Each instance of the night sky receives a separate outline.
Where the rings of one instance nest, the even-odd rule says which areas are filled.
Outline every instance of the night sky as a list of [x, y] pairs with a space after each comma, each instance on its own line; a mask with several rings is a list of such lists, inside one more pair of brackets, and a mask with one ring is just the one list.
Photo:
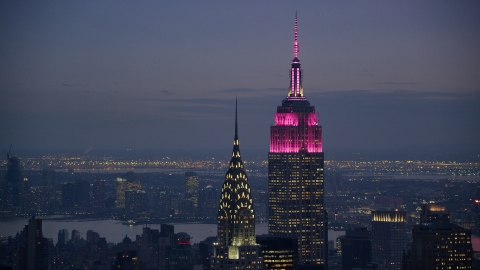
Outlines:
[[230, 153], [233, 144], [235, 99], [238, 95], [240, 144], [244, 156], [267, 156], [269, 144], [269, 127], [274, 121], [274, 113], [287, 93], [289, 82], [288, 74], [293, 54], [294, 11], [298, 11], [300, 48], [299, 57], [303, 70], [305, 95], [320, 114], [325, 156], [332, 157], [344, 152], [409, 153], [480, 153], [480, 1], [302, 1], [129, 1], [0, 1], [0, 90], [1, 150], [14, 144], [14, 153], [30, 150], [74, 150], [80, 154], [90, 148], [92, 152], [109, 149], [158, 152], [177, 151], [181, 153]]

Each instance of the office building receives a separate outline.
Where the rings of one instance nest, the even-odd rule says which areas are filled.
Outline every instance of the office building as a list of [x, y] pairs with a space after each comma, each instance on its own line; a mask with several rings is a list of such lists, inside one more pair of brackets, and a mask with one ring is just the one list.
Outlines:
[[437, 223], [439, 222], [450, 223], [450, 212], [446, 211], [444, 206], [436, 205], [437, 204], [432, 204], [428, 203], [430, 204], [422, 204], [421, 207], [420, 223]]
[[211, 269], [262, 269], [262, 264], [259, 247], [256, 243], [255, 228], [255, 218], [250, 186], [248, 180], [241, 157], [239, 146], [237, 118], [237, 109], [235, 115], [235, 128], [234, 145], [232, 155], [222, 188], [219, 207], [218, 208], [217, 233], [217, 241], [214, 245], [214, 255], [212, 258], [212, 265]]
[[42, 171], [43, 184], [44, 186], [50, 188], [48, 189], [53, 189], [55, 184], [55, 173], [53, 169], [48, 168], [44, 168]]
[[321, 265], [326, 266], [328, 253], [327, 214], [324, 205], [324, 154], [322, 148], [322, 127], [319, 125], [315, 109], [305, 97], [302, 82], [302, 71], [298, 57], [298, 35], [297, 18], [295, 18], [294, 43], [294, 58], [291, 65], [289, 90], [281, 105], [277, 107], [277, 111], [275, 115], [275, 125], [270, 128], [270, 150], [268, 156], [268, 173], [269, 207], [268, 228], [270, 236], [285, 238], [296, 238], [298, 242], [298, 254], [300, 263], [306, 265]]
[[93, 209], [105, 209], [106, 192], [105, 187], [105, 180], [96, 180], [93, 182], [92, 191], [92, 198], [91, 200], [92, 204], [91, 204]]
[[391, 210], [393, 211], [372, 211], [372, 228], [371, 232], [372, 252], [372, 262], [385, 266], [385, 269], [393, 269], [400, 270], [402, 263], [402, 255], [407, 249], [407, 244], [408, 238], [407, 233], [406, 212], [404, 211]]
[[194, 208], [196, 209], [198, 206], [198, 198], [199, 182], [199, 178], [197, 174], [193, 172], [185, 172], [185, 200], [187, 200], [191, 201]]
[[75, 195], [76, 197], [75, 208], [84, 210], [85, 209], [89, 208], [90, 204], [90, 183], [85, 179], [81, 178], [75, 180]]
[[371, 263], [371, 253], [372, 251], [370, 237], [370, 232], [365, 228], [355, 228], [352, 230], [347, 230], [345, 236], [340, 239], [341, 252], [342, 270], [351, 270], [357, 268], [365, 268], [370, 261]]
[[166, 219], [170, 217], [171, 213], [171, 195], [164, 190], [156, 190], [153, 194], [153, 215], [155, 219]]
[[71, 235], [71, 239], [74, 243], [75, 242], [79, 241], [81, 237], [80, 236], [80, 231], [79, 231], [75, 229], [73, 230], [72, 231]]
[[172, 247], [169, 253], [168, 259], [169, 265], [169, 270], [194, 270], [195, 261], [195, 251], [190, 244], [190, 236], [186, 233], [179, 232], [181, 233], [176, 234], [176, 243]]
[[48, 254], [48, 248], [49, 246], [47, 238], [43, 237], [42, 226], [42, 219], [38, 219], [33, 217], [28, 220], [28, 223], [23, 230], [24, 240], [23, 246], [19, 247], [18, 258], [18, 270], [28, 270], [32, 269], [39, 270], [45, 270], [49, 269]]
[[158, 269], [160, 260], [159, 255], [159, 246], [160, 231], [156, 229], [152, 229], [148, 227], [144, 227], [143, 230], [140, 246], [140, 252], [139, 257], [142, 264], [144, 264], [146, 269]]
[[11, 157], [7, 153], [7, 164], [6, 181], [8, 184], [6, 189], [8, 193], [7, 192], [8, 199], [6, 204], [12, 207], [13, 213], [20, 213], [22, 204], [22, 198], [24, 187], [23, 175], [22, 173], [20, 159], [16, 156]]
[[138, 258], [138, 252], [135, 250], [125, 250], [123, 251], [117, 252], [117, 255], [116, 260], [113, 266], [112, 265], [112, 269], [125, 270], [141, 270], [140, 266], [141, 266], [140, 262]]
[[128, 190], [135, 190], [133, 191], [141, 190], [141, 182], [137, 181], [133, 172], [129, 172], [127, 173], [127, 177], [126, 179], [120, 178], [120, 177], [116, 179], [117, 183], [116, 196], [116, 201], [115, 203], [117, 208], [125, 208], [125, 192]]
[[69, 239], [69, 234], [68, 229], [61, 229], [60, 231], [59, 229], [58, 235], [57, 246], [59, 247], [64, 246], [68, 243]]
[[148, 210], [148, 202], [147, 193], [142, 190], [125, 190], [125, 218], [129, 220], [135, 220], [142, 216], [142, 215], [146, 215], [146, 210]]
[[474, 223], [475, 221], [474, 233], [478, 235], [480, 235], [480, 186], [477, 190], [475, 198], [473, 201], [474, 205], [475, 216]]
[[75, 184], [73, 183], [64, 183], [62, 186], [61, 198], [62, 207], [68, 209], [72, 209], [75, 205], [77, 200], [76, 199], [77, 197]]
[[258, 236], [257, 239], [257, 243], [260, 245], [261, 253], [264, 263], [264, 269], [273, 270], [279, 269], [286, 270], [291, 270], [298, 269], [298, 246], [297, 239], [289, 238], [280, 238], [264, 236]]
[[200, 190], [199, 194], [198, 213], [201, 219], [205, 219], [210, 220], [216, 219], [216, 216], [218, 208], [218, 199], [219, 193], [218, 189], [213, 187], [211, 184]]
[[412, 236], [413, 240], [411, 252], [409, 254], [411, 265], [409, 270], [440, 269], [473, 269], [473, 252], [471, 238], [471, 231], [454, 224], [448, 223], [426, 223], [419, 225], [415, 225], [412, 232]]

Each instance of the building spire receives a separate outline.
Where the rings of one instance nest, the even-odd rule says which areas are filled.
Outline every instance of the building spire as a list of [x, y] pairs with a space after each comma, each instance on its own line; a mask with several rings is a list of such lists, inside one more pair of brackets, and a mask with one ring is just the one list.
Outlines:
[[298, 24], [297, 15], [297, 11], [296, 11], [295, 15], [295, 19], [294, 36], [294, 58], [298, 58], [299, 47], [298, 40]]
[[235, 115], [235, 133], [234, 140], [237, 141], [238, 141], [238, 128], [237, 113], [237, 98], [236, 96], [236, 100]]
[[[239, 146], [238, 132], [238, 128], [237, 111], [237, 102], [238, 104], [237, 97], [236, 98], [235, 117], [235, 130], [234, 141], [234, 145], [232, 153], [232, 161], [230, 162], [237, 162], [239, 161], [234, 161], [234, 158], [241, 158]], [[243, 166], [243, 164], [240, 159], [240, 163], [242, 163], [242, 168]]]
[[297, 11], [295, 15], [294, 36], [294, 59], [293, 59], [290, 71], [290, 84], [288, 93], [287, 97], [294, 98], [303, 98], [304, 94], [303, 95], [302, 78], [302, 71], [300, 65], [300, 61], [298, 58], [299, 47], [298, 38], [298, 26]]

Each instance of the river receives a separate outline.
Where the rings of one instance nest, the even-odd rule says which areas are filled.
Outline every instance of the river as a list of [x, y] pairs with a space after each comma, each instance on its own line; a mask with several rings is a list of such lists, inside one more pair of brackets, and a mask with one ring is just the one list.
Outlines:
[[[137, 235], [141, 235], [144, 226], [148, 226], [153, 229], [160, 229], [160, 225], [156, 224], [129, 226], [123, 225], [121, 221], [115, 220], [51, 220], [45, 219], [42, 223], [44, 237], [53, 239], [53, 243], [57, 244], [58, 231], [62, 229], [68, 229], [70, 235], [73, 230], [78, 230], [82, 238], [86, 239], [86, 234], [89, 229], [99, 233], [100, 237], [105, 237], [107, 242], [120, 243], [126, 235], [134, 241]], [[197, 243], [210, 236], [216, 236], [217, 232], [217, 224], [191, 223], [168, 223], [175, 226], [175, 233], [181, 232], [185, 232], [189, 234], [191, 238], [191, 243]], [[4, 237], [13, 236], [23, 229], [28, 220], [19, 218], [2, 221], [0, 221], [0, 235]], [[268, 231], [268, 223], [260, 223], [256, 225], [256, 235], [266, 234]], [[329, 239], [334, 240], [339, 236], [344, 234], [344, 231], [331, 231], [329, 233]]]

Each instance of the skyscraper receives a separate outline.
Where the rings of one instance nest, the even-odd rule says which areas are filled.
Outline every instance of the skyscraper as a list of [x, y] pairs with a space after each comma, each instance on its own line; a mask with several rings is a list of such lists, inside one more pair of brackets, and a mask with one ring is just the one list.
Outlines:
[[268, 157], [269, 223], [269, 234], [274, 237], [293, 238], [298, 240], [298, 249], [299, 263], [307, 265], [325, 265], [327, 261], [327, 215], [324, 206], [324, 154], [322, 150], [322, 128], [318, 122], [315, 109], [305, 97], [302, 85], [302, 71], [298, 57], [299, 52], [297, 18], [295, 16], [294, 41], [294, 58], [291, 65], [290, 74], [290, 83], [287, 97], [283, 99], [282, 105], [277, 107], [277, 112], [275, 116], [275, 125], [271, 126], [270, 137], [270, 149]]
[[228, 171], [225, 176], [225, 180], [223, 185], [218, 209], [217, 232], [217, 243], [214, 243], [214, 255], [212, 258], [212, 269], [262, 269], [262, 264], [260, 255], [259, 247], [256, 243], [254, 210], [250, 187], [241, 157], [239, 147], [237, 119], [237, 110], [235, 116], [235, 128], [234, 145]]
[[19, 254], [18, 269], [23, 270], [31, 269], [46, 270], [49, 268], [48, 255], [48, 238], [43, 237], [42, 228], [42, 219], [37, 219], [33, 217], [28, 220], [28, 225], [25, 225], [24, 231], [24, 242], [23, 246], [19, 248]]
[[410, 256], [412, 270], [435, 269], [473, 269], [473, 252], [471, 240], [471, 231], [454, 224], [446, 222], [439, 222], [435, 223], [426, 223], [414, 226], [412, 232], [413, 241]]
[[125, 208], [125, 191], [128, 190], [142, 190], [140, 181], [136, 181], [135, 179], [135, 175], [132, 171], [127, 173], [127, 178], [125, 179], [121, 178], [117, 178], [116, 200], [116, 207], [119, 208]]
[[105, 207], [105, 180], [95, 180], [92, 187], [92, 207], [95, 209], [104, 209]]
[[384, 264], [386, 269], [393, 269], [400, 270], [401, 268], [403, 252], [407, 249], [407, 244], [408, 238], [407, 234], [406, 213], [405, 211], [400, 211], [395, 210], [391, 211], [372, 211], [372, 228], [371, 232], [372, 252], [372, 261], [375, 263]]
[[198, 196], [199, 182], [199, 178], [197, 174], [193, 172], [185, 172], [185, 200], [188, 200], [192, 202], [194, 208], [198, 208]]
[[370, 232], [365, 228], [354, 228], [354, 229], [346, 231], [346, 235], [340, 240], [341, 242], [342, 270], [350, 270], [356, 268], [362, 268], [366, 267], [368, 262], [371, 262], [371, 249]]
[[450, 221], [450, 215], [449, 211], [446, 211], [444, 206], [436, 205], [437, 204], [432, 204], [428, 203], [430, 204], [422, 204], [421, 207], [420, 223], [436, 223], [440, 222], [449, 223]]
[[65, 246], [69, 240], [69, 236], [68, 229], [60, 229], [58, 233], [58, 237], [57, 246]]
[[8, 197], [9, 195], [9, 204], [13, 209], [14, 213], [19, 213], [21, 209], [22, 197], [24, 189], [23, 184], [24, 186], [20, 160], [17, 156], [10, 157], [7, 153], [7, 158], [8, 162], [7, 166], [6, 181], [10, 187]]

